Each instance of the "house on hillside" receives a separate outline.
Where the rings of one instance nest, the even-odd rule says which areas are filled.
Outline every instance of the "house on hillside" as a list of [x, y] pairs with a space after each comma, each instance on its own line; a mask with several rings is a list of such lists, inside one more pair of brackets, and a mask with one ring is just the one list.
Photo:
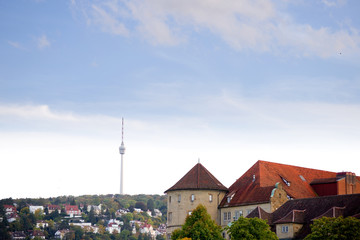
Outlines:
[[77, 216], [81, 216], [81, 212], [78, 207], [77, 205], [65, 205], [65, 210], [66, 214], [70, 216], [71, 217]]
[[48, 213], [50, 214], [55, 211], [57, 211], [60, 215], [61, 211], [61, 207], [58, 205], [47, 205]]
[[360, 193], [360, 178], [353, 173], [349, 172], [332, 172], [264, 161], [259, 160], [237, 180], [228, 188], [224, 186], [202, 165], [198, 163], [173, 186], [164, 192], [167, 194], [168, 202], [167, 235], [170, 236], [172, 231], [180, 227], [185, 221], [186, 216], [195, 208], [200, 204], [204, 205], [213, 219], [220, 225], [224, 227], [241, 216], [245, 217], [257, 209], [265, 217], [274, 212], [290, 200], [309, 198], [317, 198], [320, 196], [331, 196]]

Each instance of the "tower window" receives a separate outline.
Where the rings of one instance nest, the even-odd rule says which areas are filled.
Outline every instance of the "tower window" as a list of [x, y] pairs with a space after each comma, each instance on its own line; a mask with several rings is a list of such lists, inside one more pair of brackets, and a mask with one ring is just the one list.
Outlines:
[[172, 221], [172, 212], [169, 212], [168, 215], [168, 222], [171, 223]]
[[195, 198], [195, 195], [193, 193], [191, 196], [191, 202], [194, 202]]
[[180, 204], [181, 200], [181, 195], [179, 193], [178, 197], [178, 201]]
[[169, 196], [169, 203], [171, 203], [171, 196]]
[[213, 195], [211, 194], [209, 194], [209, 201], [212, 202], [213, 200]]

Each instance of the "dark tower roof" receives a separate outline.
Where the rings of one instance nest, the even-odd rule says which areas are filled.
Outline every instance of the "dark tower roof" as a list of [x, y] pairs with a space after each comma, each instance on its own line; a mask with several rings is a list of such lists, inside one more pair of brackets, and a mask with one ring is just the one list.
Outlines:
[[164, 192], [166, 193], [170, 191], [183, 190], [214, 190], [227, 191], [227, 188], [210, 173], [202, 164], [198, 163], [185, 175], [180, 179], [177, 183], [167, 190]]

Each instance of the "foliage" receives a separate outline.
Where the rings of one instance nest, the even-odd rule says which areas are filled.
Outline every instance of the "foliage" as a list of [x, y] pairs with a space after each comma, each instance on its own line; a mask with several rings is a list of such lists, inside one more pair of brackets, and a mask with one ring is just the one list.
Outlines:
[[181, 229], [178, 229], [174, 231], [171, 238], [174, 240], [186, 238], [190, 238], [194, 240], [205, 239], [209, 240], [222, 239], [221, 232], [222, 231], [221, 227], [216, 224], [214, 220], [212, 220], [210, 214], [207, 213], [206, 207], [200, 204], [197, 208], [193, 210], [192, 214], [187, 216], [184, 224]]
[[229, 226], [225, 228], [231, 238], [236, 240], [239, 239], [246, 239], [250, 240], [263, 239], [271, 240], [274, 239], [278, 239], [275, 233], [270, 230], [270, 226], [265, 222], [267, 221], [257, 218], [248, 218], [240, 217], [239, 219], [235, 221]]
[[308, 240], [329, 239], [330, 240], [334, 239], [341, 240], [356, 240], [360, 239], [360, 220], [353, 217], [348, 217], [344, 218], [342, 217], [334, 218], [322, 217], [322, 218], [314, 220], [314, 222], [311, 226], [312, 233], [308, 235], [305, 239]]

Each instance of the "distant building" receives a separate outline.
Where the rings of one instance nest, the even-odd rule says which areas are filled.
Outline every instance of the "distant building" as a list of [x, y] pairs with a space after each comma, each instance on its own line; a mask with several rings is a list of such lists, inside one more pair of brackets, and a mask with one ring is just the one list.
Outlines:
[[170, 236], [173, 230], [179, 228], [184, 224], [186, 216], [190, 214], [192, 210], [200, 204], [204, 205], [213, 219], [220, 225], [224, 227], [240, 217], [245, 217], [255, 210], [260, 209], [264, 216], [274, 212], [286, 203], [293, 199], [314, 198], [321, 196], [326, 196], [352, 194], [360, 193], [360, 178], [353, 173], [349, 172], [342, 172], [338, 173], [294, 166], [264, 161], [259, 160], [237, 180], [228, 188], [224, 186], [202, 165], [198, 163], [173, 186], [164, 192], [167, 194], [168, 202], [167, 235]]
[[66, 214], [70, 216], [71, 217], [77, 216], [81, 216], [81, 212], [78, 207], [77, 205], [65, 205], [65, 210]]
[[48, 213], [50, 214], [55, 211], [58, 211], [59, 215], [61, 212], [61, 207], [58, 205], [47, 205]]
[[29, 210], [31, 214], [32, 212], [34, 214], [37, 210], [41, 210], [43, 214], [44, 210], [44, 207], [42, 206], [29, 206]]

